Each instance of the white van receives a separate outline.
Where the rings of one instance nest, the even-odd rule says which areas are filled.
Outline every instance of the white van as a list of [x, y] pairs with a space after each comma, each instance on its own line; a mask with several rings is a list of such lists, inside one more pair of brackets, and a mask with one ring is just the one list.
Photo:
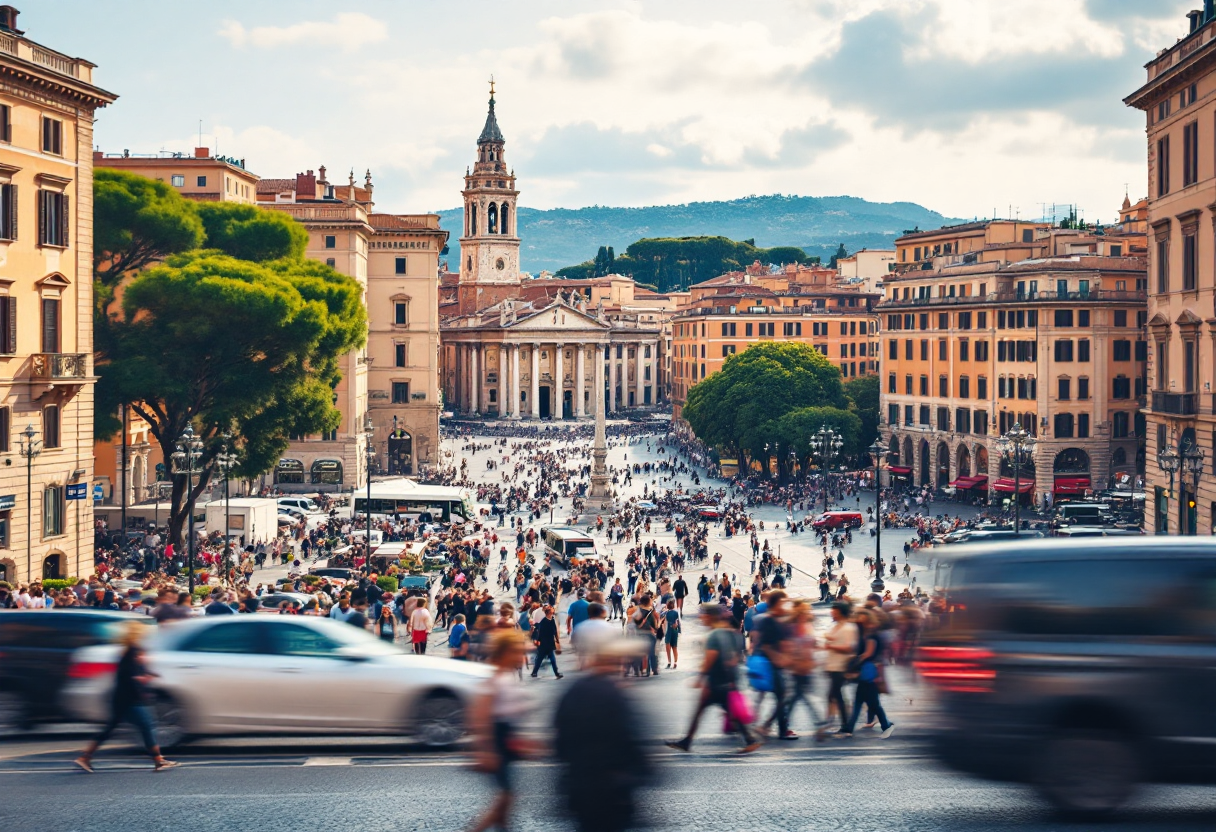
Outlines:
[[552, 560], [566, 565], [573, 556], [582, 559], [594, 558], [598, 555], [594, 540], [583, 531], [569, 527], [553, 527], [542, 530], [542, 540], [544, 544], [546, 553]]
[[320, 509], [315, 502], [306, 497], [281, 497], [276, 501], [279, 506], [297, 509], [305, 513], [318, 513]]

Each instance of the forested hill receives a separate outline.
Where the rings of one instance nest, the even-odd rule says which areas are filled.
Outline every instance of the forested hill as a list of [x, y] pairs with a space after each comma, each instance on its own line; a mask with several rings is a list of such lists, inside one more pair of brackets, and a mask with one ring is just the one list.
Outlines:
[[[850, 196], [812, 197], [771, 195], [724, 201], [635, 208], [599, 207], [540, 210], [519, 207], [517, 217], [522, 241], [522, 268], [534, 274], [583, 262], [593, 257], [600, 246], [613, 246], [619, 252], [640, 238], [720, 235], [733, 240], [752, 240], [760, 247], [797, 245], [826, 263], [842, 242], [851, 253], [861, 248], [890, 247], [894, 239], [909, 228], [930, 229], [957, 221], [911, 202], [877, 203]], [[449, 261], [451, 270], [458, 270], [462, 208], [440, 211], [442, 227], [451, 232]]]

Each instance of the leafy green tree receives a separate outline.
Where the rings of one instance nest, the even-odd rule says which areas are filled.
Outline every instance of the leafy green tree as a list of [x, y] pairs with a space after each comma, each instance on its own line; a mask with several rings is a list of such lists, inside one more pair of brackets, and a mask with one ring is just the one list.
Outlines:
[[859, 445], [850, 448], [850, 453], [859, 456], [867, 454], [869, 446], [878, 435], [878, 428], [880, 416], [880, 378], [876, 373], [863, 376], [857, 376], [844, 383], [844, 390], [851, 403], [851, 408], [860, 420]]
[[228, 202], [198, 203], [196, 209], [204, 227], [206, 236], [205, 247], [217, 249], [234, 258], [259, 262], [284, 258], [302, 258], [308, 242], [307, 230], [289, 215], [253, 205]]
[[829, 264], [831, 268], [836, 268], [839, 260], [848, 257], [849, 253], [843, 243], [839, 244], [837, 249], [830, 259]]
[[173, 188], [163, 183], [130, 173], [98, 167], [94, 175], [94, 277], [99, 286], [98, 299], [101, 309], [108, 303], [114, 286], [129, 272], [138, 271], [173, 254], [197, 248], [204, 243], [204, 228], [193, 203], [185, 199]]
[[253, 476], [267, 471], [286, 448], [290, 433], [316, 433], [337, 428], [341, 418], [332, 401], [341, 356], [365, 343], [367, 322], [358, 282], [314, 261], [286, 258], [261, 264], [206, 250], [177, 255], [131, 279], [123, 291], [120, 310], [98, 323], [106, 330], [105, 349], [98, 359], [98, 410], [112, 412], [124, 401], [146, 421], [166, 460], [172, 457], [178, 437], [190, 424], [206, 444], [197, 481], [188, 491], [183, 477], [174, 478], [168, 539], [181, 544], [181, 529], [197, 497], [205, 490], [214, 472], [220, 434], [229, 429], [242, 438], [238, 476]]
[[721, 370], [691, 387], [682, 415], [702, 442], [750, 459], [763, 452], [764, 445], [779, 439], [774, 423], [790, 412], [809, 407], [823, 407], [847, 410], [849, 404], [844, 392], [838, 367], [808, 344], [767, 342], [757, 344], [738, 354], [727, 358]]
[[771, 423], [765, 430], [772, 436], [772, 441], [778, 443], [782, 451], [782, 458], [777, 462], [788, 464], [788, 449], [793, 449], [800, 466], [821, 466], [821, 460], [813, 454], [812, 437], [824, 426], [842, 436], [845, 443], [839, 456], [830, 461], [832, 466], [846, 464], [862, 435], [861, 419], [851, 410], [834, 407], [809, 406], [790, 411]]

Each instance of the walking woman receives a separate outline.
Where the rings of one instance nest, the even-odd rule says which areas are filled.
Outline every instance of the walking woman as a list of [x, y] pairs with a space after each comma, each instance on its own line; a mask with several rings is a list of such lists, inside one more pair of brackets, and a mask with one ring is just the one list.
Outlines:
[[878, 622], [877, 616], [870, 610], [863, 609], [858, 612], [858, 623], [862, 632], [862, 651], [856, 658], [853, 665], [858, 674], [857, 687], [851, 716], [839, 736], [843, 738], [851, 737], [857, 720], [863, 706], [868, 706], [871, 714], [878, 719], [882, 730], [881, 737], [885, 739], [893, 732], [895, 725], [889, 721], [880, 703], [878, 683], [883, 659], [881, 641], [877, 638]]
[[74, 762], [76, 766], [89, 773], [93, 773], [92, 759], [100, 746], [109, 738], [120, 723], [125, 722], [137, 728], [140, 733], [145, 749], [154, 762], [154, 771], [158, 772], [177, 766], [176, 762], [166, 760], [162, 755], [156, 740], [148, 683], [156, 675], [147, 668], [141, 644], [142, 637], [147, 630], [142, 623], [130, 622], [119, 641], [124, 651], [118, 663], [109, 719], [100, 733]]
[[509, 829], [509, 816], [513, 801], [511, 773], [512, 764], [526, 756], [526, 746], [518, 731], [518, 722], [529, 712], [530, 704], [526, 691], [519, 682], [518, 672], [526, 653], [524, 638], [518, 630], [495, 630], [489, 643], [487, 660], [493, 669], [493, 676], [487, 681], [484, 691], [473, 703], [469, 719], [476, 749], [476, 769], [491, 776], [497, 792], [490, 807], [472, 828], [472, 832], [483, 832], [492, 828]]

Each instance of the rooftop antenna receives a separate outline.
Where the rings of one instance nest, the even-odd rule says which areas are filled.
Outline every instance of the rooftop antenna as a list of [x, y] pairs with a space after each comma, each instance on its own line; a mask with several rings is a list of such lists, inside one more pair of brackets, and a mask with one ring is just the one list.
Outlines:
[[199, 119], [198, 124], [198, 146], [202, 147], [202, 121], [203, 120]]

